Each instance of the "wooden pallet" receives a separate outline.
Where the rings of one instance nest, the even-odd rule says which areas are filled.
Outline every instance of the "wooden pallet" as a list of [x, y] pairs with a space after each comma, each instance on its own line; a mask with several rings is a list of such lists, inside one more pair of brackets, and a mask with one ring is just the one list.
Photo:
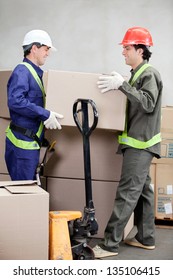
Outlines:
[[156, 217], [155, 222], [156, 227], [161, 228], [168, 228], [173, 229], [173, 219], [157, 219]]

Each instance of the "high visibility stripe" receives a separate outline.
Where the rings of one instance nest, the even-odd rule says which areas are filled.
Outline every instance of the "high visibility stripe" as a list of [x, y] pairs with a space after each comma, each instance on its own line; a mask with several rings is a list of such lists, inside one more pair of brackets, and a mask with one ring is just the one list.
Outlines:
[[[17, 147], [22, 149], [26, 149], [31, 150], [40, 149], [40, 147], [38, 143], [36, 142], [38, 141], [28, 141], [17, 139], [13, 133], [9, 126], [8, 126], [6, 130], [6, 135], [9, 140]], [[41, 122], [38, 132], [36, 134], [39, 138], [43, 130], [43, 123]]]
[[10, 128], [9, 129], [9, 125], [6, 130], [6, 136], [16, 147], [27, 150], [33, 150], [40, 149], [40, 147], [36, 141], [31, 141], [31, 142], [23, 140], [17, 139]]
[[123, 134], [119, 136], [118, 141], [119, 139], [119, 143], [124, 144], [125, 144], [134, 148], [143, 149], [149, 148], [150, 147], [160, 142], [161, 140], [161, 134], [159, 133], [149, 140], [145, 142], [143, 141], [138, 140], [134, 138], [127, 136], [127, 135], [124, 131]]
[[[127, 133], [127, 116], [126, 114], [125, 128], [124, 132], [118, 138], [118, 142], [121, 144], [125, 144], [134, 148], [141, 149], [145, 149], [150, 147], [160, 142], [161, 142], [161, 134], [159, 133], [151, 138], [151, 139], [145, 142], [146, 141], [141, 141], [134, 138], [128, 136]], [[150, 66], [152, 66], [149, 64], [144, 64], [135, 74], [131, 81], [129, 82], [131, 86], [132, 85], [133, 85], [138, 78], [144, 71], [146, 69]]]
[[32, 66], [32, 65], [26, 62], [22, 62], [21, 64], [25, 65], [31, 73], [34, 78], [38, 84], [42, 92], [43, 95], [44, 105], [45, 108], [45, 102], [46, 98], [45, 98], [46, 96], [44, 88], [42, 83], [37, 73], [33, 67]]
[[150, 66], [152, 65], [149, 64], [145, 64], [142, 66], [141, 67], [135, 74], [132, 79], [130, 83], [130, 85], [133, 85], [137, 79], [144, 71], [146, 69]]
[[[9, 126], [8, 126], [6, 130], [6, 137], [17, 147], [23, 149], [29, 150], [33, 150], [40, 149], [40, 147], [36, 141], [28, 141], [17, 139], [13, 133]], [[28, 68], [32, 75], [35, 79], [39, 86], [41, 90], [43, 95], [44, 105], [45, 107], [45, 93], [44, 88], [40, 79], [36, 71], [35, 70], [29, 63], [24, 62], [20, 64], [23, 64]], [[36, 134], [38, 136], [36, 137], [40, 137], [44, 127], [43, 122], [41, 122], [38, 130]]]

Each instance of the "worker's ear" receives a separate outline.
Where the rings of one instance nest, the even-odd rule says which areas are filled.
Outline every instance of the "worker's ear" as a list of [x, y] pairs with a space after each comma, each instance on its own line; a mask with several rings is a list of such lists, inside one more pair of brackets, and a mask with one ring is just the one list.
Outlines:
[[38, 46], [34, 45], [36, 44], [33, 44], [31, 50], [31, 52], [35, 53], [38, 49]]
[[143, 55], [144, 50], [142, 48], [138, 48], [140, 49], [137, 49], [138, 54], [141, 56]]

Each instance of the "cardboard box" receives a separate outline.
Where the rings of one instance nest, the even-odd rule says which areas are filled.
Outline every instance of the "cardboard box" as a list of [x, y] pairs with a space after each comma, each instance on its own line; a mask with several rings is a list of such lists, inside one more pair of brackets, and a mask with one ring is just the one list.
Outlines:
[[162, 112], [161, 129], [161, 134], [162, 138], [161, 147], [161, 157], [164, 158], [173, 158], [173, 121], [173, 108], [172, 106], [162, 107]]
[[172, 158], [173, 160], [173, 134], [171, 135], [167, 135], [167, 136], [163, 134], [162, 135], [161, 150], [161, 157], [164, 158]]
[[150, 173], [151, 181], [151, 185], [153, 189], [153, 191], [155, 191], [155, 187], [156, 175], [156, 164], [152, 163], [150, 167]]
[[0, 181], [11, 181], [11, 179], [9, 174], [1, 174], [0, 172]]
[[0, 260], [48, 260], [49, 223], [49, 194], [37, 185], [35, 181], [0, 181], [0, 226]]
[[[86, 205], [85, 188], [85, 184], [84, 180], [69, 179], [59, 178], [51, 178], [47, 177], [47, 186], [48, 186], [47, 190], [50, 195], [50, 211], [58, 211], [63, 210], [76, 211], [80, 211], [83, 213], [84, 208]], [[109, 218], [112, 212], [116, 192], [117, 188], [118, 182], [96, 181], [92, 181], [92, 196], [94, 204], [95, 210], [95, 217], [97, 220], [99, 227], [98, 234], [92, 237], [101, 238], [104, 236], [104, 231]], [[125, 228], [123, 237], [125, 238], [132, 229], [134, 224], [133, 217], [133, 213], [128, 223]]]
[[[99, 119], [97, 127], [101, 128], [117, 130], [124, 130], [125, 117], [126, 103], [126, 98], [124, 94], [120, 91], [111, 91], [105, 94], [101, 94], [97, 86], [97, 81], [100, 74], [88, 73], [68, 72], [52, 70], [44, 71], [44, 79], [45, 89], [47, 93], [47, 105], [46, 107], [50, 110], [58, 112], [63, 114], [64, 118], [62, 121], [62, 125], [75, 126], [72, 110], [74, 102], [79, 98], [88, 99], [92, 99], [96, 104], [98, 111], [99, 115]], [[1, 98], [0, 107], [0, 117], [5, 118], [10, 118], [9, 111], [7, 104], [7, 83], [12, 72], [12, 70], [2, 70], [0, 73], [0, 94]], [[93, 121], [91, 117], [91, 122]], [[91, 111], [90, 114], [92, 116]]]
[[156, 159], [158, 158], [153, 158], [152, 163], [155, 164], [173, 164], [173, 158], [162, 158]]
[[173, 107], [171, 106], [165, 106], [167, 107], [162, 107], [162, 111], [161, 126], [161, 130], [164, 134], [165, 132], [168, 133], [173, 133], [173, 121], [172, 123], [173, 115]]
[[7, 84], [10, 76], [12, 72], [11, 70], [2, 70], [4, 71], [0, 71], [0, 94], [1, 98], [0, 107], [0, 117], [9, 118], [10, 118], [9, 112], [7, 104]]
[[[51, 131], [49, 129], [46, 133], [46, 138], [51, 142], [56, 139], [55, 152], [46, 165], [44, 175], [48, 176], [68, 178], [75, 178], [84, 179], [84, 169], [83, 146], [83, 142], [82, 135], [76, 127], [70, 127], [64, 126], [61, 131]], [[118, 148], [117, 134], [113, 131], [108, 130], [96, 129], [91, 135], [89, 140], [90, 144], [91, 172], [92, 179], [96, 180], [119, 181], [120, 177], [122, 162], [122, 155], [116, 153]]]
[[5, 131], [7, 127], [8, 126], [10, 121], [7, 119], [0, 118], [0, 148], [1, 146], [0, 151], [0, 173], [3, 174], [8, 174], [8, 171], [6, 165], [4, 155], [5, 157], [5, 138], [6, 136]]
[[[117, 130], [120, 131], [124, 130], [125, 121], [126, 101], [126, 96], [122, 92], [117, 90], [108, 92], [104, 94], [101, 93], [97, 86], [98, 79], [101, 74], [88, 73], [68, 72], [62, 71], [50, 70], [44, 73], [44, 82], [47, 96], [46, 97], [46, 106], [49, 110], [54, 111], [60, 113], [64, 115], [64, 119], [61, 121], [62, 125], [75, 126], [75, 123], [73, 117], [73, 105], [76, 100], [80, 98], [85, 99], [89, 99], [93, 100], [96, 104], [97, 109], [99, 115], [97, 128]], [[92, 118], [90, 121], [92, 122]]]
[[[59, 177], [78, 178], [84, 178], [84, 170], [83, 147], [83, 142], [82, 135], [76, 127], [70, 127], [64, 126], [61, 131], [53, 130], [47, 130], [46, 134], [46, 138], [51, 142], [55, 140], [57, 142], [55, 146], [55, 152], [46, 165], [44, 175], [47, 176]], [[118, 148], [117, 135], [115, 131], [97, 129], [93, 131], [90, 137], [91, 173], [93, 179], [104, 180], [111, 180], [118, 181], [120, 177], [122, 161], [122, 154], [116, 154]], [[5, 161], [4, 157], [5, 151], [5, 130], [9, 124], [9, 120], [4, 119], [0, 117], [0, 135], [1, 133], [0, 143], [1, 147], [0, 152], [0, 174], [8, 174], [8, 172]]]
[[173, 219], [173, 165], [171, 164], [157, 164], [156, 167], [156, 184], [155, 193], [156, 197], [155, 201], [156, 201], [155, 205], [156, 209], [155, 210], [155, 214], [157, 219]]

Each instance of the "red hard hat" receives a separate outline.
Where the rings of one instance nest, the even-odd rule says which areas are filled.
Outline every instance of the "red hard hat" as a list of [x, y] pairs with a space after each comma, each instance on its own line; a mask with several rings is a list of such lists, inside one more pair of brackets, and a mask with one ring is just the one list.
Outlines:
[[128, 29], [121, 43], [119, 44], [124, 45], [135, 45], [142, 44], [146, 46], [153, 46], [153, 43], [151, 35], [147, 29], [140, 27], [133, 27]]

